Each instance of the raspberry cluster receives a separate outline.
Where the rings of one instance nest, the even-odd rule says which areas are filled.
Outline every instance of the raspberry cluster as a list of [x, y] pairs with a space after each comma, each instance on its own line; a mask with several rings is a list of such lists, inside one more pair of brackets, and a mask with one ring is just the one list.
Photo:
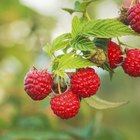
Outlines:
[[[62, 88], [63, 93], [61, 94], [55, 93], [57, 94], [52, 94], [52, 97], [50, 102], [51, 108], [56, 115], [63, 119], [68, 119], [73, 117], [77, 115], [80, 108], [80, 99], [90, 97], [96, 94], [100, 86], [100, 79], [93, 68], [85, 68], [81, 69], [80, 69], [71, 76], [70, 81], [70, 87], [66, 88]], [[123, 68], [126, 74], [127, 74], [134, 77], [140, 77], [140, 50], [136, 49], [127, 49], [125, 50], [126, 54], [123, 54], [121, 50], [119, 45], [112, 41], [108, 41], [108, 63], [111, 69], [115, 69], [117, 66], [122, 65]], [[56, 91], [56, 84], [53, 80], [53, 78], [51, 74], [46, 70], [44, 70], [40, 71], [35, 68], [34, 68], [26, 74], [24, 82], [24, 88], [28, 95], [34, 100], [42, 100], [47, 97], [50, 93], [54, 92], [52, 87], [55, 87], [54, 91], [55, 89]]]
[[[62, 35], [58, 38], [52, 43], [53, 49], [49, 51], [54, 59], [51, 66], [51, 72], [48, 72], [48, 70], [38, 70], [34, 68], [27, 73], [24, 80], [24, 88], [26, 92], [32, 99], [36, 101], [45, 99], [49, 95], [51, 98], [50, 103], [52, 111], [59, 117], [63, 119], [69, 119], [77, 115], [79, 111], [81, 102], [85, 98], [87, 99], [93, 96], [98, 92], [101, 82], [101, 81], [98, 75], [95, 71], [92, 66], [96, 66], [101, 68], [107, 71], [111, 74], [114, 73], [114, 69], [120, 66], [123, 68], [124, 72], [130, 76], [135, 77], [140, 77], [140, 50], [135, 48], [130, 48], [126, 47], [127, 45], [123, 43], [117, 37], [118, 44], [112, 41], [112, 39], [107, 36], [104, 38], [99, 38], [103, 35], [104, 37], [108, 32], [106, 34], [105, 30], [100, 36], [100, 32], [98, 38], [94, 38], [94, 41], [92, 42], [91, 37], [85, 35], [80, 37], [81, 27], [77, 37], [73, 36], [71, 38], [71, 33]], [[130, 25], [133, 30], [137, 33], [140, 33], [140, 3], [139, 3], [129, 9], [123, 9], [122, 14], [120, 21], [127, 25]], [[64, 53], [58, 56], [55, 56], [55, 52], [59, 48], [63, 48], [62, 51]], [[75, 72], [69, 73], [65, 71], [73, 68]], [[80, 20], [75, 18], [77, 22], [75, 23], [79, 23], [76, 27], [80, 26]], [[119, 23], [115, 20], [112, 24], [116, 25]], [[104, 24], [107, 23], [106, 22], [97, 28], [105, 26], [109, 27]], [[130, 28], [126, 26], [130, 31], [130, 32], [134, 33]], [[83, 24], [88, 26], [92, 24], [91, 23], [89, 24]], [[70, 60], [71, 65], [65, 63], [69, 63]], [[69, 53], [68, 50], [73, 50]], [[62, 47], [66, 44], [65, 48]], [[90, 35], [90, 33], [86, 34]], [[125, 48], [121, 46], [125, 46]], [[53, 53], [50, 51], [54, 51]], [[116, 24], [113, 23], [116, 22]]]
[[[85, 98], [90, 97], [96, 94], [100, 86], [100, 79], [99, 77], [93, 68], [88, 67], [86, 68], [78, 69], [77, 72], [73, 73], [71, 77], [70, 78], [70, 86], [66, 88], [66, 86], [62, 87], [60, 85], [59, 90], [58, 90], [56, 84], [52, 75], [46, 70], [44, 70], [40, 71], [35, 68], [34, 68], [26, 74], [24, 82], [24, 88], [28, 95], [34, 100], [42, 100], [48, 96], [49, 94], [53, 95], [51, 96], [51, 100], [50, 102], [51, 108], [56, 115], [63, 119], [68, 119], [73, 117], [77, 115], [79, 111], [80, 107], [80, 103], [81, 99]], [[110, 40], [109, 39], [107, 48], [108, 64], [110, 68], [110, 69], [114, 69], [118, 66], [122, 66], [122, 69], [123, 67], [125, 73], [131, 76], [136, 77], [140, 77], [140, 50], [138, 49], [129, 49], [127, 48], [124, 54], [121, 50], [120, 46], [118, 45], [114, 42]], [[60, 89], [63, 93], [59, 94], [58, 95]], [[54, 91], [57, 91], [55, 94]]]
[[[126, 48], [123, 52], [123, 48], [121, 48], [121, 46], [114, 42], [109, 39], [108, 43], [107, 44], [107, 50], [103, 52], [106, 53], [107, 53], [107, 63], [110, 69], [113, 70], [119, 66], [123, 66], [122, 67], [125, 73], [129, 75], [129, 76], [136, 77], [140, 77], [140, 50], [135, 48]], [[93, 61], [95, 63], [94, 59], [97, 59], [93, 57], [96, 55], [93, 55], [91, 61]], [[98, 60], [100, 58], [102, 61], [101, 53], [99, 58], [98, 56]]]
[[131, 49], [133, 48], [126, 48], [124, 54], [122, 51], [119, 45], [118, 45], [114, 42], [113, 41], [109, 41], [108, 44], [108, 63], [111, 69], [114, 69], [119, 66], [123, 66], [122, 67], [125, 73], [129, 75], [129, 76], [136, 77], [140, 77], [140, 50], [135, 48]]
[[[63, 119], [68, 119], [73, 117], [77, 115], [80, 107], [80, 102], [81, 98], [84, 98], [89, 97], [97, 93], [98, 89], [100, 85], [100, 79], [96, 73], [94, 69], [90, 68], [85, 68], [87, 69], [81, 69], [77, 72], [75, 72], [70, 80], [71, 86], [62, 93], [60, 94], [53, 93], [52, 96], [50, 103], [51, 107], [51, 108], [56, 115]], [[55, 84], [53, 81], [51, 74], [49, 74], [46, 70], [40, 71], [36, 70], [38, 69], [33, 69], [25, 76], [24, 87], [25, 90], [30, 97], [34, 100], [41, 100], [48, 96], [51, 92], [54, 92], [52, 88]]]

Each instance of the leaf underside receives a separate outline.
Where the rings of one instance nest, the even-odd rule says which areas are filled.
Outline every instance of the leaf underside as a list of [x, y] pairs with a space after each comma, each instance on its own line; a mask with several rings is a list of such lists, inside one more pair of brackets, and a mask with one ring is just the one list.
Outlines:
[[111, 102], [101, 99], [100, 98], [96, 96], [93, 96], [89, 98], [85, 98], [84, 101], [90, 106], [95, 109], [102, 110], [116, 108], [120, 107], [129, 103], [129, 101], [119, 102]]

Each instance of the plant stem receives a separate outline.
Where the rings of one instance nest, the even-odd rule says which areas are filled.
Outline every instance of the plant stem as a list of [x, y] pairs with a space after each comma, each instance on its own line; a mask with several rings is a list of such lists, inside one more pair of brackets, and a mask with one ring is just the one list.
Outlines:
[[131, 46], [121, 41], [120, 40], [117, 36], [117, 39], [120, 46], [122, 45], [126, 47], [132, 48], [136, 48], [139, 49], [139, 48]]
[[46, 66], [46, 70], [47, 69], [52, 66], [53, 63], [51, 62]]
[[126, 46], [128, 46], [130, 48], [135, 48], [125, 43], [121, 42], [120, 41], [121, 45]]
[[60, 85], [61, 80], [59, 76], [58, 77], [58, 90], [59, 94], [62, 94], [61, 89], [61, 83]]
[[88, 20], [92, 20], [91, 19], [87, 11], [85, 12], [85, 16], [86, 16]]
[[117, 40], [120, 46], [122, 45], [120, 40], [117, 36]]

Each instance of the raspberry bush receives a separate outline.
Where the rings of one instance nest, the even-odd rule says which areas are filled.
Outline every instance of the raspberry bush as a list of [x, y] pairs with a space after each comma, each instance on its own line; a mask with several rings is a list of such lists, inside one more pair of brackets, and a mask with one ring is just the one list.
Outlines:
[[[85, 101], [88, 105], [96, 109], [102, 109], [115, 108], [123, 105], [129, 102], [114, 103], [103, 100], [96, 96], [101, 83], [101, 81], [94, 68], [97, 67], [101, 68], [109, 73], [111, 79], [115, 72], [114, 69], [121, 65], [125, 73], [133, 77], [140, 77], [140, 50], [135, 48], [131, 48], [126, 44], [120, 41], [119, 37], [130, 35], [139, 35], [140, 31], [140, 5], [137, 0], [133, 1], [129, 8], [121, 7], [121, 14], [119, 18], [109, 19], [91, 19], [88, 14], [87, 7], [95, 0], [82, 0], [75, 2], [75, 6], [73, 9], [65, 8], [62, 9], [72, 14], [79, 11], [81, 16], [74, 16], [72, 22], [72, 27], [71, 32], [62, 34], [53, 40], [51, 44], [47, 44], [43, 49], [49, 56], [51, 60], [49, 71], [49, 73], [47, 69], [40, 71], [34, 68], [26, 75], [24, 84], [25, 90], [30, 97], [34, 100], [41, 100], [50, 95], [51, 101], [50, 100], [51, 108], [54, 113], [59, 117], [63, 119], [68, 119], [73, 117], [77, 115], [80, 108], [81, 101]], [[112, 41], [116, 38], [117, 42]]]

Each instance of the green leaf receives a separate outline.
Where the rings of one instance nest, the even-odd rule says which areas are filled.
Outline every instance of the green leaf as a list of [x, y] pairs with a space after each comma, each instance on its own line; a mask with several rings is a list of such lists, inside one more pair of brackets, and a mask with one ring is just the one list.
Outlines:
[[75, 4], [75, 9], [78, 9], [80, 12], [79, 8], [80, 10], [80, 1], [76, 1]]
[[72, 41], [71, 46], [73, 48], [76, 50], [87, 51], [88, 51], [92, 50], [96, 48], [95, 44], [89, 39], [85, 37], [78, 36], [75, 40]]
[[77, 16], [75, 16], [72, 21], [72, 38], [74, 38], [80, 34], [81, 32], [81, 23]]
[[77, 6], [77, 10], [78, 8], [81, 12], [85, 12], [87, 8], [89, 5], [90, 4], [96, 0], [87, 0], [82, 2], [78, 5], [80, 6]]
[[88, 60], [80, 57], [78, 56], [72, 56], [72, 54], [67, 54], [65, 55], [60, 59], [58, 67], [59, 70], [67, 70], [80, 68], [84, 68], [89, 66], [93, 66], [97, 65]]
[[96, 46], [102, 49], [106, 52], [107, 52], [108, 44], [109, 39], [107, 38], [94, 38], [93, 42], [94, 42]]
[[100, 20], [92, 20], [88, 22], [87, 23], [84, 27], [82, 33], [84, 35], [91, 36], [99, 38], [110, 38], [117, 37], [125, 35], [134, 35], [135, 33], [128, 27], [115, 19], [104, 19]]
[[76, 0], [74, 9], [68, 8], [63, 8], [63, 10], [71, 14], [75, 13], [73, 12], [78, 12], [85, 13], [86, 10], [89, 4], [97, 0], [84, 0], [81, 2], [82, 1], [77, 1]]
[[51, 58], [52, 54], [51, 52], [51, 48], [50, 44], [46, 44], [43, 48], [43, 51], [47, 53], [50, 58]]
[[58, 37], [52, 42], [52, 46], [51, 51], [53, 53], [58, 50], [65, 48], [69, 43], [71, 39], [71, 34], [70, 33], [66, 33], [64, 34], [63, 34]]
[[65, 72], [62, 70], [56, 70], [55, 73], [59, 76], [63, 78], [65, 78], [67, 76]]
[[69, 50], [71, 46], [68, 45], [62, 50], [64, 54], [66, 54], [68, 50]]
[[100, 98], [96, 96], [93, 96], [89, 98], [85, 98], [84, 101], [90, 106], [95, 109], [101, 110], [108, 109], [116, 108], [120, 107], [129, 103], [128, 101], [124, 102], [115, 103], [106, 101], [101, 99]]
[[104, 62], [104, 65], [102, 67], [103, 69], [109, 72], [110, 80], [114, 79], [113, 78], [114, 72], [114, 70], [110, 68], [108, 61], [108, 59], [105, 64]]
[[75, 12], [81, 12], [75, 9], [67, 8], [62, 8], [63, 10], [71, 14], [73, 14]]
[[52, 65], [52, 71], [54, 72], [58, 67], [59, 62], [61, 58], [63, 55], [64, 54], [58, 56], [53, 60]]
[[[71, 53], [64, 54], [59, 61], [59, 63], [61, 63], [62, 65], [66, 62], [64, 61], [67, 61], [72, 58], [75, 53], [73, 52], [69, 52]], [[60, 65], [61, 64], [59, 64], [59, 65]]]

